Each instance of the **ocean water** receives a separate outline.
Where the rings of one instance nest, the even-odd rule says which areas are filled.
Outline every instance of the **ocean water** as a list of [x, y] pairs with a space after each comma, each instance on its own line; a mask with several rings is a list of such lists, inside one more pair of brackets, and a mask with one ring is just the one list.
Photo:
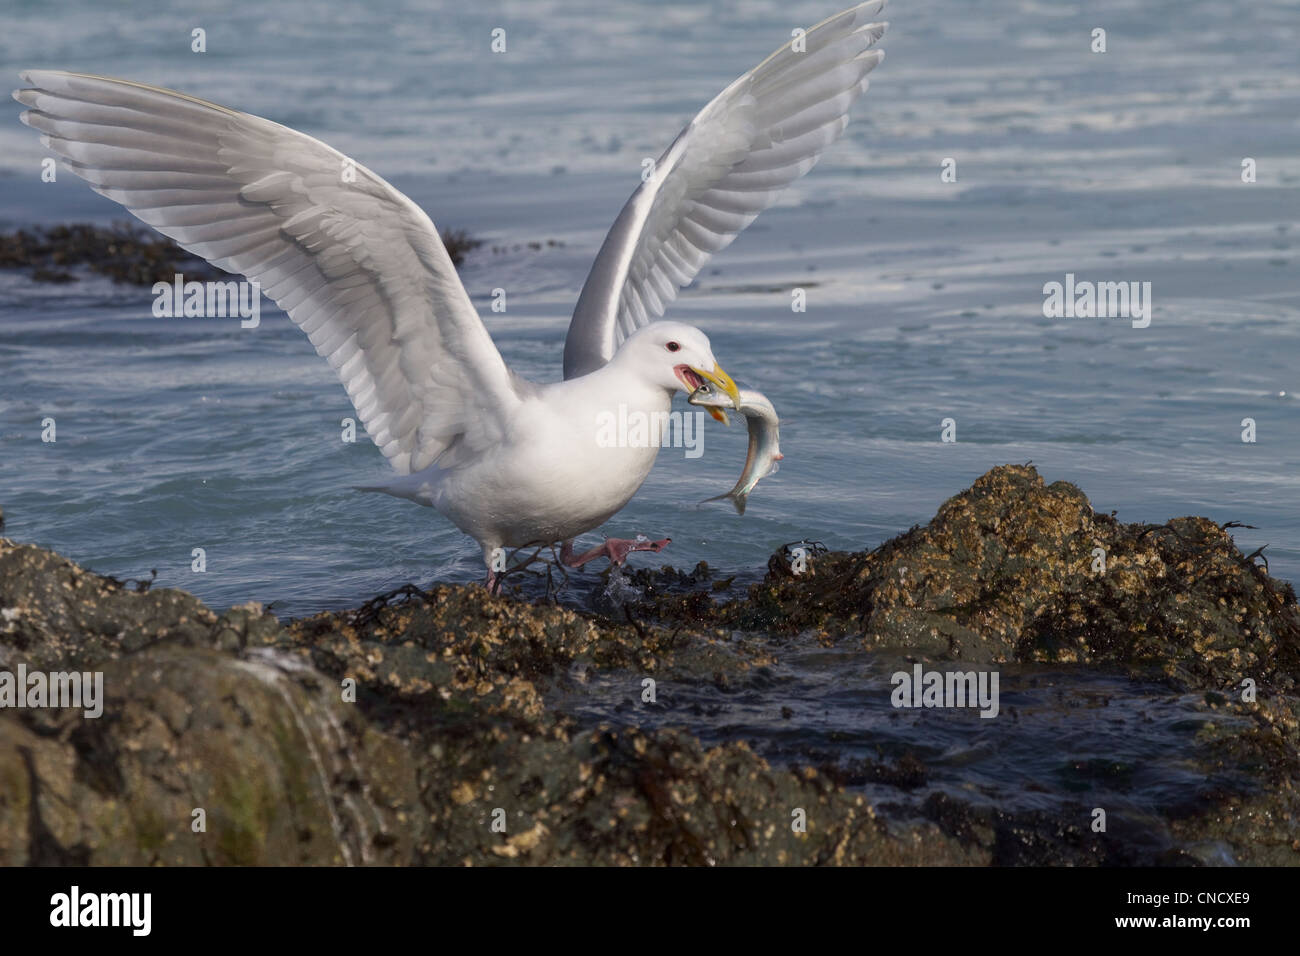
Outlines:
[[[685, 291], [668, 316], [700, 325], [729, 372], [769, 395], [782, 415], [783, 468], [758, 486], [745, 515], [697, 501], [730, 488], [744, 463], [744, 427], [708, 424], [701, 458], [666, 448], [638, 497], [602, 531], [674, 538], [663, 556], [634, 556], [635, 564], [709, 565], [757, 576], [774, 548], [804, 537], [838, 548], [868, 548], [931, 517], [940, 504], [995, 464], [1032, 461], [1048, 480], [1075, 481], [1099, 509], [1136, 522], [1193, 514], [1255, 526], [1234, 532], [1247, 552], [1263, 545], [1274, 575], [1300, 581], [1300, 70], [1300, 8], [1285, 0], [1229, 5], [1198, 0], [919, 2], [891, 3], [886, 55], [843, 140]], [[822, 2], [363, 4], [157, 3], [146, 16], [90, 2], [9, 2], [0, 50], [11, 84], [23, 66], [95, 71], [173, 87], [303, 129], [357, 158], [416, 199], [442, 227], [465, 228], [486, 241], [461, 272], [506, 360], [528, 378], [558, 379], [565, 327], [593, 254], [641, 172], [703, 103], [802, 27], [835, 12], [841, 0]], [[288, 615], [350, 605], [409, 581], [480, 579], [478, 547], [430, 509], [349, 490], [384, 476], [383, 456], [367, 441], [342, 443], [339, 423], [353, 411], [329, 368], [270, 302], [257, 330], [231, 319], [153, 319], [150, 292], [92, 277], [55, 287], [0, 270], [0, 500], [9, 537], [45, 545], [101, 572], [186, 588], [218, 608], [255, 598]], [[44, 151], [13, 105], [0, 117], [0, 226], [121, 219], [121, 211], [66, 172], [50, 185], [37, 178]], [[1070, 274], [1082, 280], [1151, 282], [1150, 327], [1120, 319], [1043, 317], [1043, 285]], [[206, 29], [208, 53], [189, 51], [193, 28]], [[492, 289], [507, 289], [507, 313], [490, 312]], [[41, 442], [43, 418], [57, 420], [57, 443]], [[791, 312], [793, 289], [807, 290], [807, 312]], [[1107, 53], [1090, 52], [1096, 27], [1106, 29]], [[506, 53], [489, 50], [493, 29], [506, 30]], [[191, 571], [192, 548], [206, 549], [206, 572]], [[945, 158], [956, 160], [957, 182], [940, 181]], [[1256, 442], [1242, 442], [1243, 419], [1256, 421]], [[941, 442], [941, 421], [951, 418], [957, 442]], [[1257, 181], [1242, 182], [1244, 158], [1255, 160]]]

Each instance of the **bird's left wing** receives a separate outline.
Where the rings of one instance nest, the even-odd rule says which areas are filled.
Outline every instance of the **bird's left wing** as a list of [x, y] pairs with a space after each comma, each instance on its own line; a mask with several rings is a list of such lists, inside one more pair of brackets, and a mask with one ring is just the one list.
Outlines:
[[20, 74], [28, 87], [13, 96], [28, 108], [21, 119], [44, 134], [43, 141], [96, 190], [185, 248], [224, 269], [260, 282], [263, 292], [285, 310], [337, 372], [369, 434], [400, 475], [417, 471], [436, 461], [444, 466], [464, 448], [484, 447], [500, 437], [525, 385], [510, 373], [480, 319], [431, 220], [417, 205], [374, 173], [316, 139], [274, 122], [169, 90], [112, 78], [36, 69]]
[[566, 340], [563, 369], [566, 379], [585, 374], [605, 364], [628, 335], [661, 315], [680, 289], [692, 281], [709, 257], [729, 244], [796, 179], [808, 172], [847, 126], [849, 108], [868, 85], [867, 75], [884, 56], [873, 48], [888, 26], [872, 20], [885, 7], [885, 0], [869, 0], [828, 19], [795, 38], [717, 95], [684, 129], [625, 205], [601, 248], [578, 301]]

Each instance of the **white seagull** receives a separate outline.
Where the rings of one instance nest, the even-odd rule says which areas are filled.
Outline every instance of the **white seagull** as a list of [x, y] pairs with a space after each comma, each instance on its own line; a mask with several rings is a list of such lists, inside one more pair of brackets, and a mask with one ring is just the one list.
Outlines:
[[378, 489], [435, 508], [481, 545], [492, 589], [506, 549], [562, 544], [561, 559], [574, 567], [602, 555], [620, 564], [632, 550], [660, 550], [669, 540], [611, 539], [583, 554], [574, 554], [572, 539], [603, 524], [628, 503], [652, 469], [658, 447], [611, 447], [596, 438], [604, 413], [667, 414], [677, 389], [689, 393], [708, 380], [737, 400], [737, 386], [715, 359], [707, 336], [690, 325], [656, 320], [714, 253], [726, 247], [839, 137], [882, 52], [873, 48], [888, 24], [874, 21], [886, 0], [869, 0], [802, 32], [711, 100], [675, 139], [625, 205], [601, 247], [579, 297], [565, 342], [563, 382], [535, 385], [508, 369], [461, 283], [433, 222], [417, 205], [374, 173], [313, 137], [270, 121], [170, 90], [103, 76], [41, 70], [22, 72], [22, 120], [92, 188], [214, 266], [256, 280], [336, 370], [366, 430], [397, 474]]

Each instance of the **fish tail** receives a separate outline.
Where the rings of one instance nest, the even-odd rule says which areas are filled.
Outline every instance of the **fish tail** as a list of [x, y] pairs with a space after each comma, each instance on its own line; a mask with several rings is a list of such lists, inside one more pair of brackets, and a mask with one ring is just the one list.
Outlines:
[[727, 500], [731, 501], [738, 514], [744, 515], [747, 495], [729, 492], [700, 501], [700, 505], [715, 501]]

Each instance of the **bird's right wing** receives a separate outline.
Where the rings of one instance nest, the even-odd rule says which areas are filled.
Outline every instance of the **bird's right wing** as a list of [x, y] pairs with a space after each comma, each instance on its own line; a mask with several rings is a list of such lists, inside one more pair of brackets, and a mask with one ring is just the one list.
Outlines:
[[868, 86], [867, 74], [882, 60], [883, 52], [872, 49], [888, 26], [872, 20], [885, 7], [885, 0], [869, 0], [828, 19], [796, 37], [726, 89], [700, 111], [657, 162], [649, 178], [632, 194], [605, 240], [580, 295], [566, 339], [563, 370], [566, 378], [586, 374], [605, 364], [628, 335], [661, 315], [680, 289], [690, 283], [712, 255], [729, 245], [790, 183], [807, 173], [847, 126], [849, 107]]
[[263, 292], [285, 310], [337, 372], [370, 436], [401, 475], [453, 457], [452, 447], [478, 448], [502, 436], [510, 409], [520, 401], [519, 381], [509, 372], [460, 281], [434, 224], [418, 206], [374, 173], [312, 137], [264, 119], [161, 88], [93, 75], [36, 70], [20, 74], [28, 87], [13, 94], [27, 108], [21, 120], [44, 133], [43, 142], [94, 188], [185, 248], [221, 268], [259, 282]]

